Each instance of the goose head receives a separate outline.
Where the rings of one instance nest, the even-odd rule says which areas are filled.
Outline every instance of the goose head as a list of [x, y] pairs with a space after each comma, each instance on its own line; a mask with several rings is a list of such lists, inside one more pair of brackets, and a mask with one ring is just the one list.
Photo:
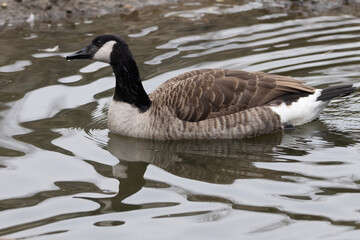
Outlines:
[[119, 37], [108, 34], [104, 34], [106, 35], [101, 35], [94, 38], [89, 45], [78, 51], [74, 53], [67, 56], [66, 58], [67, 60], [80, 59], [89, 59], [103, 62], [111, 64], [118, 58], [122, 55], [131, 54], [129, 48], [127, 44], [124, 40]]
[[108, 34], [95, 37], [91, 42], [91, 43], [82, 49], [66, 57], [67, 60], [80, 59], [90, 59], [103, 62], [108, 63], [112, 66], [116, 80], [115, 90], [113, 99], [116, 101], [124, 102], [132, 105], [138, 108], [140, 112], [145, 112], [151, 105], [151, 101], [144, 89], [141, 80], [138, 68], [127, 43], [119, 37]]

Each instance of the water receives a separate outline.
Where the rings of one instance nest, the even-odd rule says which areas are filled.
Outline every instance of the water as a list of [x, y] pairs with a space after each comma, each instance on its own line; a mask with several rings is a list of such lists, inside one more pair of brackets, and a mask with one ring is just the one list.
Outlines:
[[96, 35], [103, 33], [114, 33], [120, 35], [129, 43], [140, 68], [146, 90], [150, 92], [166, 79], [188, 70], [207, 67], [241, 69], [251, 71], [262, 71], [296, 77], [315, 87], [323, 87], [339, 83], [358, 83], [360, 68], [360, 18], [348, 15], [295, 18], [282, 13], [266, 13], [259, 4], [226, 1], [225, 3], [186, 3], [174, 6], [146, 8], [136, 17], [107, 16], [100, 19], [37, 25], [33, 29], [26, 27], [9, 29], [0, 33], [0, 237], [14, 239], [205, 239], [360, 239], [360, 97], [358, 93], [333, 101], [317, 121], [298, 127], [294, 130], [245, 140], [156, 142], [122, 137], [109, 133], [106, 126], [106, 113], [113, 91], [114, 81], [112, 71], [106, 64], [83, 61], [66, 62], [64, 56], [83, 47]]

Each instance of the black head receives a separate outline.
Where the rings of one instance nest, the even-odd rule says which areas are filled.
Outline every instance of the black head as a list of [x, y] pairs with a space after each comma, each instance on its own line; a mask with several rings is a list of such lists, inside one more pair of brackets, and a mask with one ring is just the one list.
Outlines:
[[92, 40], [90, 44], [84, 48], [74, 53], [67, 56], [66, 58], [67, 60], [78, 59], [91, 59], [108, 63], [111, 63], [111, 55], [113, 51], [115, 45], [122, 47], [124, 47], [128, 49], [128, 46], [126, 42], [120, 38], [114, 35], [106, 34], [98, 36]]
[[151, 106], [151, 102], [142, 85], [137, 65], [126, 42], [117, 36], [106, 34], [108, 35], [101, 35], [93, 39], [89, 45], [79, 51], [67, 56], [66, 59], [70, 60], [75, 59], [93, 59], [111, 64], [116, 77], [116, 83], [114, 96], [114, 100], [128, 103], [138, 107], [140, 112], [144, 112]]

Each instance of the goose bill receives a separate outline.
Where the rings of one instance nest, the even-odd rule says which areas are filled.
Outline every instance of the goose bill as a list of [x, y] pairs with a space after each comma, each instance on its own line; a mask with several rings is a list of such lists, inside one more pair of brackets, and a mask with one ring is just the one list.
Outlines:
[[89, 47], [86, 47], [78, 51], [67, 56], [66, 57], [67, 60], [80, 59], [91, 59], [92, 57], [92, 55], [89, 50], [90, 50]]

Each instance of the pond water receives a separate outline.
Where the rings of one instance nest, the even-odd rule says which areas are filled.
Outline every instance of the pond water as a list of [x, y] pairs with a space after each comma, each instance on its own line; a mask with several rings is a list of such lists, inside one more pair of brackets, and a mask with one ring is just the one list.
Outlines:
[[201, 68], [227, 68], [274, 73], [290, 76], [306, 81], [309, 85], [320, 88], [334, 84], [359, 82], [360, 62], [360, 18], [350, 15], [306, 17], [293, 17], [283, 13], [268, 13], [258, 4], [233, 1], [199, 3], [188, 2], [182, 4], [159, 7], [148, 7], [140, 11], [138, 17], [108, 16], [94, 20], [70, 21], [9, 29], [0, 33], [0, 237], [12, 239], [284, 239], [360, 239], [360, 98], [359, 93], [333, 101], [317, 120], [291, 131], [243, 140], [157, 142], [123, 137], [109, 133], [106, 124], [106, 112], [113, 92], [114, 78], [111, 68], [102, 63], [87, 61], [66, 62], [64, 56], [85, 46], [96, 34], [109, 33], [120, 35], [128, 42], [138, 63], [146, 90], [150, 92], [167, 79], [185, 71]]

